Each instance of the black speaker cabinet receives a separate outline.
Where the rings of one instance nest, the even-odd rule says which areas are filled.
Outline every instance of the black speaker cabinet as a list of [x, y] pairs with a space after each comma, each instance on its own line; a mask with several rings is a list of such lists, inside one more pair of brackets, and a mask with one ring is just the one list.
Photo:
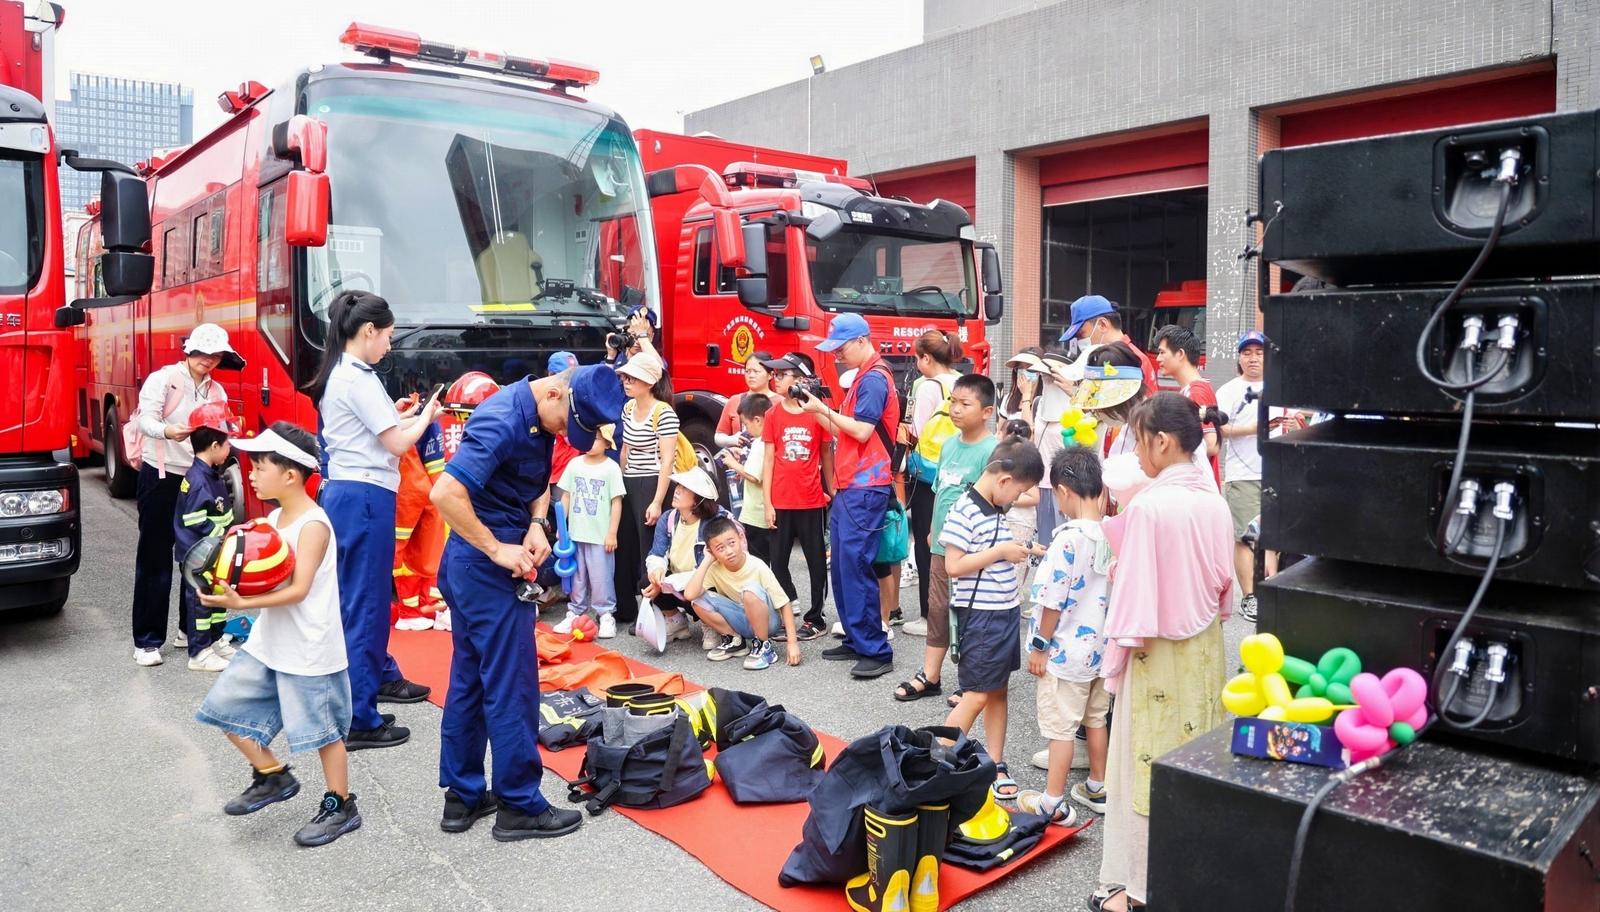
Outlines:
[[[1600, 594], [1497, 581], [1464, 634], [1481, 660], [1493, 642], [1507, 648], [1507, 678], [1484, 723], [1464, 737], [1600, 766]], [[1396, 667], [1412, 667], [1429, 676], [1477, 585], [1471, 578], [1422, 573], [1318, 558], [1302, 562], [1265, 581], [1257, 590], [1260, 606], [1258, 629], [1278, 635], [1288, 653], [1315, 662], [1326, 650], [1342, 645], [1357, 651], [1365, 670], [1380, 674]], [[1473, 679], [1458, 696], [1458, 711], [1473, 714], [1497, 693], [1482, 681], [1483, 665], [1475, 665]]]
[[1521, 278], [1590, 275], [1600, 271], [1600, 185], [1596, 176], [1600, 119], [1594, 111], [1527, 118], [1270, 151], [1260, 159], [1261, 213], [1270, 218], [1278, 201], [1284, 206], [1264, 235], [1263, 259], [1341, 286], [1419, 281], [1455, 281], [1473, 261], [1493, 223], [1499, 190], [1493, 179], [1507, 151], [1514, 155], [1518, 179], [1510, 200], [1503, 233], [1481, 276]]
[[[1586, 777], [1525, 762], [1423, 741], [1395, 761], [1335, 790], [1315, 819], [1304, 853], [1297, 903], [1299, 912], [1516, 910], [1520, 912], [1585, 912], [1600, 908], [1600, 784]], [[1148, 906], [1154, 912], [1279, 912], [1284, 908], [1287, 870], [1295, 831], [1304, 806], [1332, 772], [1321, 767], [1233, 756], [1229, 751], [1230, 726], [1225, 725], [1158, 759], [1153, 768], [1150, 824]]]
[[[1416, 342], [1432, 311], [1448, 292], [1446, 286], [1395, 290], [1319, 291], [1271, 296], [1264, 307], [1265, 330], [1274, 345], [1266, 361], [1265, 394], [1271, 404], [1327, 411], [1450, 416], [1461, 410], [1461, 396], [1444, 392], [1423, 379], [1415, 363]], [[1428, 368], [1437, 376], [1455, 383], [1503, 358], [1511, 358], [1495, 380], [1477, 390], [1476, 415], [1559, 421], [1600, 420], [1600, 282], [1472, 286], [1443, 319], [1428, 348]], [[1484, 340], [1496, 340], [1502, 320], [1515, 319], [1516, 349], [1507, 357], [1492, 348], [1469, 366], [1460, 347], [1463, 320], [1471, 316], [1484, 322]]]
[[1420, 570], [1480, 575], [1494, 544], [1493, 491], [1502, 484], [1510, 485], [1513, 514], [1496, 578], [1571, 588], [1600, 589], [1600, 434], [1590, 429], [1482, 423], [1474, 427], [1462, 478], [1479, 482], [1482, 491], [1474, 520], [1447, 528], [1445, 542], [1455, 559], [1442, 557], [1436, 545], [1441, 510], [1455, 511], [1457, 498], [1446, 498], [1460, 424], [1446, 421], [1344, 418], [1271, 439], [1264, 447], [1262, 538], [1265, 547], [1281, 551]]

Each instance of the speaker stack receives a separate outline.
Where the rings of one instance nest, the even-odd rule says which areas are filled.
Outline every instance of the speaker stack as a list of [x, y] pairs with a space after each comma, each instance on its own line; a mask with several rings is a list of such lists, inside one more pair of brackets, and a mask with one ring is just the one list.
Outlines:
[[[1269, 340], [1263, 406], [1310, 410], [1325, 420], [1263, 442], [1262, 546], [1309, 557], [1259, 586], [1259, 630], [1277, 634], [1288, 653], [1313, 660], [1336, 645], [1355, 649], [1368, 672], [1408, 665], [1434, 682], [1429, 707], [1444, 714], [1421, 741], [1331, 792], [1313, 820], [1296, 887], [1297, 910], [1600, 910], [1600, 532], [1600, 115], [1590, 111], [1274, 151], [1261, 159], [1262, 269], [1271, 264], [1325, 281], [1326, 289], [1267, 296], [1263, 310]], [[1303, 810], [1331, 775], [1323, 768], [1234, 757], [1227, 725], [1160, 759], [1152, 779], [1149, 906], [1161, 910], [1283, 909], [1289, 859]]]

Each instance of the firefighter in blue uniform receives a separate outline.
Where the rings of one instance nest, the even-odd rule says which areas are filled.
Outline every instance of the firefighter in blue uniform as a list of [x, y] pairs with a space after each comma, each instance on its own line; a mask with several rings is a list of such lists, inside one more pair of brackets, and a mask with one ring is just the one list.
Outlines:
[[[220, 536], [235, 523], [233, 508], [235, 495], [225, 473], [230, 451], [229, 435], [237, 431], [237, 425], [226, 403], [213, 402], [196, 407], [186, 421], [193, 430], [189, 438], [196, 458], [181, 482], [174, 521], [174, 555], [180, 566], [195, 543], [208, 536]], [[200, 605], [193, 588], [180, 581], [179, 602], [180, 627], [186, 640], [189, 670], [220, 673], [236, 650], [220, 640], [226, 618], [225, 609], [211, 610]]]
[[[500, 841], [559, 836], [575, 831], [582, 822], [579, 812], [551, 807], [540, 793], [542, 767], [538, 750], [539, 688], [535, 640], [536, 606], [516, 598], [517, 582], [536, 570], [551, 552], [554, 535], [548, 516], [551, 463], [556, 435], [564, 432], [578, 452], [588, 451], [600, 426], [619, 421], [624, 396], [619, 378], [609, 365], [590, 365], [547, 377], [513, 382], [475, 408], [466, 426], [460, 447], [433, 488], [431, 498], [451, 530], [440, 566], [439, 586], [452, 612], [453, 658], [441, 735], [440, 784], [447, 790], [441, 828], [448, 832], [464, 832], [478, 819], [495, 812], [494, 837]], [[490, 793], [485, 773], [485, 748], [494, 745], [494, 789]]]

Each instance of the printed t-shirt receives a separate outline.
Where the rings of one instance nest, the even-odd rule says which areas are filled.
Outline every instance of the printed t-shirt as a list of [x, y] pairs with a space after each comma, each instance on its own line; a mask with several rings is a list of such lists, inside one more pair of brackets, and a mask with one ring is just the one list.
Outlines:
[[625, 490], [620, 467], [610, 459], [604, 459], [593, 465], [585, 457], [570, 460], [558, 486], [570, 496], [570, 512], [567, 519], [569, 535], [574, 542], [602, 545], [609, 534], [613, 499], [624, 496]]

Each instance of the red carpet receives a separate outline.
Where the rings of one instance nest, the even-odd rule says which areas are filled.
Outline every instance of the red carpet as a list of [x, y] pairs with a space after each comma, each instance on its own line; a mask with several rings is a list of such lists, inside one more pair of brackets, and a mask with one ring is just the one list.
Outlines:
[[[847, 908], [841, 886], [782, 888], [777, 875], [799, 839], [809, 806], [804, 802], [785, 805], [736, 805], [718, 781], [697, 799], [664, 810], [611, 809], [679, 845], [734, 887], [774, 909], [832, 911]], [[391, 631], [390, 650], [410, 679], [434, 688], [430, 700], [442, 708], [448, 685], [451, 650], [449, 633], [437, 631]], [[1071, 828], [1050, 826], [1043, 842], [1017, 862], [981, 875], [952, 865], [943, 866], [940, 883], [941, 908], [947, 908], [1049, 852], [1090, 824]], [[583, 755], [581, 747], [543, 754], [546, 768], [568, 780], [576, 779]], [[584, 661], [601, 650], [591, 643], [574, 643], [570, 661]], [[818, 731], [830, 762], [846, 743]], [[628, 665], [639, 675], [656, 673], [660, 670], [629, 658]], [[736, 841], [726, 839], [734, 814], [741, 838]]]

